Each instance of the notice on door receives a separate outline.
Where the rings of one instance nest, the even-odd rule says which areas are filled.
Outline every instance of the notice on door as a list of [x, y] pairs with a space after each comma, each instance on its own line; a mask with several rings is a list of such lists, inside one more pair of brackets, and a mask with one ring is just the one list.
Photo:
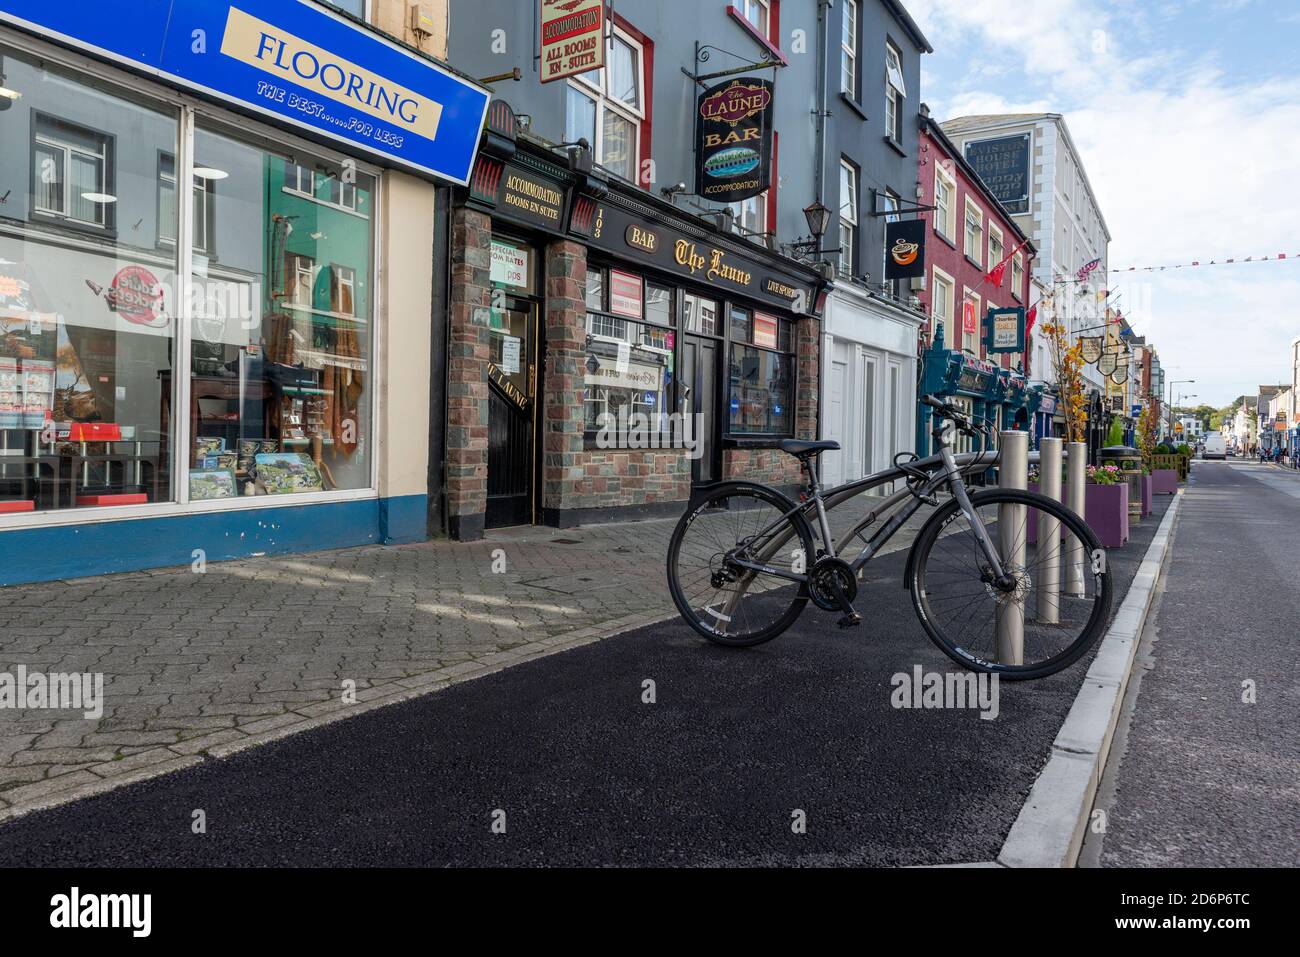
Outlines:
[[501, 367], [504, 372], [511, 375], [516, 374], [520, 371], [521, 340], [517, 337], [505, 336], [502, 342], [502, 356]]

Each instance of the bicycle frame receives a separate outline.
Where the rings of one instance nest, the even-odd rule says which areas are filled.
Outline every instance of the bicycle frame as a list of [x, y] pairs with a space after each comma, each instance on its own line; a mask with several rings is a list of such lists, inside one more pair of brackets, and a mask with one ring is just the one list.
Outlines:
[[[930, 473], [930, 478], [917, 489], [904, 488], [886, 497], [848, 532], [837, 547], [832, 540], [827, 513], [843, 503], [887, 482], [910, 478], [906, 469], [896, 467], [850, 482], [823, 493], [815, 470], [809, 465], [811, 499], [785, 512], [752, 537], [758, 540], [778, 528], [797, 512], [819, 531], [826, 555], [837, 555], [867, 526], [905, 500], [911, 500], [891, 514], [888, 520], [875, 532], [849, 566], [856, 575], [927, 502], [941, 488], [947, 486], [972, 524], [982, 550], [997, 578], [1003, 578], [1005, 570], [991, 539], [973, 509], [962, 476], [966, 473], [992, 467], [1000, 462], [1000, 452], [983, 449], [978, 452], [954, 454], [945, 435], [939, 439], [939, 453], [908, 463], [907, 470]], [[808, 575], [772, 567], [768, 563], [790, 539], [794, 532], [787, 530], [767, 544], [756, 562], [733, 559], [736, 565], [751, 572], [742, 584], [747, 585], [757, 571], [801, 584], [808, 581]], [[739, 589], [728, 603], [732, 606], [744, 589]]]

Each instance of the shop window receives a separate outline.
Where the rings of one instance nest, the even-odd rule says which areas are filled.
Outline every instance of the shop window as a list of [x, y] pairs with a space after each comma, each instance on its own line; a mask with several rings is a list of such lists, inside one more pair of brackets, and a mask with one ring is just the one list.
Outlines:
[[730, 347], [729, 381], [730, 389], [729, 415], [730, 431], [739, 434], [792, 434], [793, 410], [794, 357], [791, 353], [793, 338], [792, 326], [787, 320], [733, 306], [731, 313], [732, 341]]
[[671, 388], [674, 378], [675, 333], [674, 290], [644, 281], [639, 275], [592, 266], [588, 269], [586, 357], [584, 371], [584, 427], [590, 439], [603, 429], [619, 432], [638, 427], [633, 415], [646, 416], [642, 429], [667, 429], [666, 415], [672, 411]]
[[61, 119], [33, 111], [34, 130], [32, 171], [34, 210], [43, 216], [61, 219], [73, 224], [112, 229], [114, 222], [114, 206], [117, 200], [112, 179], [112, 140], [107, 134]]
[[261, 240], [226, 244], [221, 266], [196, 267], [192, 280], [200, 302], [193, 323], [190, 384], [194, 447], [189, 450], [189, 497], [222, 497], [231, 483], [237, 495], [254, 497], [371, 487], [370, 463], [373, 231], [368, 217], [354, 215], [328, 185], [348, 183], [358, 209], [368, 209], [374, 181], [369, 175], [313, 158], [276, 155], [227, 131], [200, 123], [195, 133], [195, 151], [222, 176], [212, 202], [218, 221], [238, 225], [239, 235]]
[[856, 0], [845, 0], [842, 22], [841, 39], [841, 91], [852, 100], [857, 100], [857, 62], [858, 58], [857, 31], [858, 7]]
[[846, 160], [841, 160], [839, 190], [840, 194], [839, 217], [839, 274], [846, 279], [853, 275], [855, 267], [856, 241], [858, 218], [858, 185], [857, 168]]
[[612, 30], [606, 49], [607, 67], [583, 74], [568, 82], [566, 96], [565, 140], [572, 143], [583, 137], [591, 144], [595, 162], [616, 175], [640, 185], [639, 166], [641, 139], [646, 119], [644, 104], [646, 86], [652, 79], [647, 76], [645, 46], [619, 27]]
[[[179, 114], [102, 82], [83, 82], [75, 73], [0, 46], [5, 88], [18, 94], [0, 113], [0, 148], [14, 147], [0, 166], [15, 184], [30, 183], [30, 190], [13, 189], [0, 209], [0, 509], [9, 512], [168, 502], [173, 496], [169, 462], [172, 421], [167, 415], [177, 315], [176, 250], [159, 244], [161, 234], [177, 235], [176, 209], [159, 216], [156, 189], [159, 154], [177, 154]], [[115, 234], [117, 223], [132, 227]]]

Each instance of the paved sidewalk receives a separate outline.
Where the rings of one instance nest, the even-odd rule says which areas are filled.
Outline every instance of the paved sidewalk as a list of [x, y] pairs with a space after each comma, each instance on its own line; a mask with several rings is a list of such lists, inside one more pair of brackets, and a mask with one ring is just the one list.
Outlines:
[[[73, 711], [0, 709], [0, 817], [80, 797], [229, 753], [674, 615], [663, 566], [674, 519], [557, 530], [530, 526], [496, 533], [474, 545], [439, 542], [397, 547], [378, 546], [212, 564], [200, 575], [188, 567], [0, 588], [0, 672], [103, 673], [105, 706], [102, 717], [90, 720]], [[928, 509], [897, 536], [890, 549], [906, 547]], [[845, 505], [833, 528], [862, 513], [859, 505]], [[345, 682], [355, 682], [356, 703], [344, 702]]]

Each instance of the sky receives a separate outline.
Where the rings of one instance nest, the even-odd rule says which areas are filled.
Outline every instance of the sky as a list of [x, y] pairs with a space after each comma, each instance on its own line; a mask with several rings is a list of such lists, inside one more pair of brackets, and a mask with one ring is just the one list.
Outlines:
[[1181, 388], [1185, 404], [1222, 406], [1266, 383], [1290, 382], [1289, 345], [1300, 333], [1300, 0], [1191, 0], [1136, 3], [1105, 0], [903, 0], [936, 51], [922, 58], [922, 97], [938, 120], [975, 113], [1054, 112], [1064, 115], [1112, 237], [1108, 256], [1112, 270], [1288, 254], [1287, 261], [1112, 273], [1108, 284], [1136, 331], [1156, 346], [1168, 380], [1197, 380]]

